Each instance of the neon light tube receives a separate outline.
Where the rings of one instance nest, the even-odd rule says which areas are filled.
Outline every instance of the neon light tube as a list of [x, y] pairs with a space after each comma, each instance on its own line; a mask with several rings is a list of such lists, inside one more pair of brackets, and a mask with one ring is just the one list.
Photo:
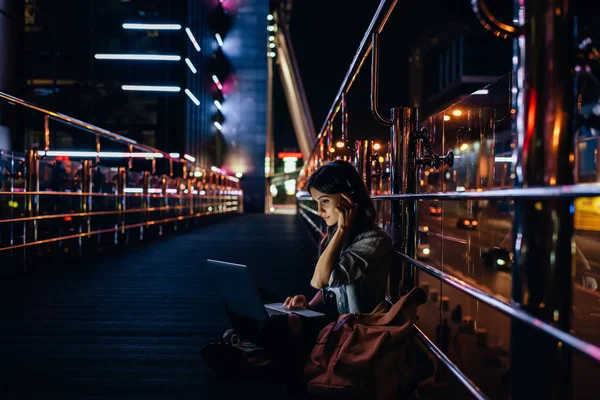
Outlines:
[[195, 162], [196, 160], [196, 158], [190, 155], [186, 154], [184, 154], [184, 158], [189, 161], [191, 162]]
[[216, 39], [219, 46], [219, 47], [223, 47], [223, 41], [221, 37], [217, 32], [215, 35], [215, 37]]
[[123, 90], [136, 91], [146, 91], [169, 92], [178, 92], [181, 90], [180, 87], [172, 86], [159, 86], [137, 85], [123, 85], [122, 88]]
[[222, 127], [220, 123], [216, 121], [215, 120], [214, 125], [218, 130], [222, 130]]
[[223, 87], [218, 78], [216, 75], [212, 75], [212, 78], [214, 82], [220, 91]]
[[195, 38], [190, 29], [186, 27], [185, 30], [190, 40], [194, 46], [197, 51], [199, 52], [201, 49]]
[[194, 66], [189, 58], [185, 58], [185, 61], [192, 73], [196, 74], [197, 73], [197, 69]]
[[222, 110], [222, 106], [220, 102], [218, 100], [214, 100], [214, 103], [217, 108], [217, 109], [221, 111]]
[[148, 54], [96, 54], [94, 58], [101, 60], [133, 60], [156, 61], [180, 61], [181, 57], [178, 55], [170, 55]]
[[123, 23], [122, 26], [124, 29], [143, 30], [180, 30], [182, 25], [176, 24], [156, 24], [134, 23]]
[[198, 106], [200, 105], [200, 101], [192, 94], [190, 90], [186, 88], [185, 91], [185, 92], [189, 98], [193, 101], [196, 106]]

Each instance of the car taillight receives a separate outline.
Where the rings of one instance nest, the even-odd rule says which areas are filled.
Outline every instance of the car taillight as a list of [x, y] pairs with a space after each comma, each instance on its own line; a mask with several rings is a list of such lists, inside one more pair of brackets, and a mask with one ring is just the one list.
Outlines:
[[472, 221], [472, 225], [475, 226], [479, 225], [478, 224], [478, 222], [476, 221]]

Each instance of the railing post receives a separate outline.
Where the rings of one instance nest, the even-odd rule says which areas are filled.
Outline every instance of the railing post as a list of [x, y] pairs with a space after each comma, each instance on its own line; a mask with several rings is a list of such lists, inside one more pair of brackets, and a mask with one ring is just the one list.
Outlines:
[[125, 192], [127, 171], [125, 167], [119, 167], [117, 174], [116, 202], [116, 206], [118, 213], [114, 240], [115, 244], [127, 244], [127, 233], [125, 229], [126, 215], [125, 213], [126, 209], [126, 196]]
[[[161, 199], [160, 206], [161, 210], [159, 213], [161, 219], [164, 219], [168, 218], [169, 214], [168, 208], [169, 204], [169, 199], [167, 191], [168, 187], [168, 178], [166, 174], [161, 175]], [[164, 235], [164, 224], [161, 223], [159, 226], [159, 236]], [[166, 226], [168, 227], [168, 222]]]
[[[83, 160], [82, 163], [80, 208], [81, 212], [86, 214], [92, 212], [92, 165], [91, 160]], [[80, 223], [79, 229], [79, 233], [85, 233], [87, 234], [85, 242], [89, 242], [91, 238], [89, 235], [91, 231], [91, 217], [87, 215], [83, 219], [83, 227]], [[79, 237], [78, 243], [79, 247], [79, 253], [81, 254], [83, 250], [83, 245], [84, 241], [83, 237]]]
[[[512, 129], [517, 135], [515, 174], [515, 186], [519, 188], [542, 186], [569, 185], [573, 183], [573, 170], [571, 162], [574, 140], [573, 48], [574, 38], [573, 2], [568, 0], [516, 2], [515, 17], [524, 31], [514, 42], [513, 71], [515, 80], [512, 108], [517, 110]], [[572, 308], [572, 272], [574, 268], [574, 255], [572, 199], [550, 198], [546, 200], [515, 200], [514, 241], [515, 257], [513, 269], [512, 292], [513, 301], [540, 320], [553, 324], [565, 332], [569, 332]], [[571, 351], [560, 342], [535, 332], [520, 322], [513, 320], [511, 327], [511, 359], [512, 396], [513, 400], [534, 398], [563, 399], [572, 397]]]
[[371, 194], [372, 174], [371, 162], [372, 156], [372, 141], [368, 140], [363, 140], [361, 141], [356, 141], [355, 163], [359, 173], [370, 195]]
[[[392, 108], [391, 113], [392, 121], [390, 142], [391, 150], [391, 194], [400, 194], [417, 193], [417, 174], [416, 163], [417, 155], [415, 135], [418, 121], [417, 110], [413, 108]], [[392, 201], [391, 208], [391, 228], [392, 238], [395, 248], [412, 258], [416, 258], [417, 238], [416, 208], [417, 204], [415, 200], [405, 200], [401, 201]], [[403, 262], [401, 270], [395, 264], [390, 274], [390, 296], [394, 301], [398, 299], [400, 295], [410, 291], [417, 283], [416, 268], [407, 262]], [[401, 285], [403, 293], [398, 293]]]
[[[26, 158], [26, 186], [25, 190], [29, 193], [26, 196], [26, 203], [27, 217], [37, 217], [39, 214], [39, 161], [38, 154], [36, 149], [32, 149], [27, 151]], [[37, 220], [32, 220], [23, 224], [23, 239], [24, 243], [29, 243], [38, 240], [38, 224]], [[24, 261], [26, 266], [28, 249], [25, 246], [23, 255]]]
[[149, 221], [149, 217], [150, 197], [149, 193], [150, 183], [150, 171], [143, 171], [142, 195], [141, 204], [141, 214], [140, 223], [142, 224], [140, 227], [140, 241], [144, 241], [144, 233], [146, 225]]

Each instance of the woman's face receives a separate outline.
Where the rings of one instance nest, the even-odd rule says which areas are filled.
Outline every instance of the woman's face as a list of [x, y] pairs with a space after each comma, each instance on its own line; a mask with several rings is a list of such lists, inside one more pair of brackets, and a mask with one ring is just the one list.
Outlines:
[[338, 213], [337, 206], [341, 200], [341, 194], [326, 194], [319, 191], [314, 188], [311, 188], [310, 191], [312, 198], [317, 202], [319, 215], [323, 218], [327, 226], [333, 226], [337, 224], [338, 220]]

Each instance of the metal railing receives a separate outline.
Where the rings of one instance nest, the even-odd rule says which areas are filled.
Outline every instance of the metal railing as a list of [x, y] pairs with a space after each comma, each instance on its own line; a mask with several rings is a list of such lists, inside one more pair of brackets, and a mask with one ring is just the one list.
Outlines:
[[[573, 147], [575, 140], [571, 111], [574, 107], [570, 58], [572, 40], [573, 16], [569, 1], [520, 2], [515, 12], [516, 26], [506, 25], [494, 17], [482, 1], [472, 0], [473, 9], [485, 28], [501, 38], [516, 37], [512, 76], [519, 77], [510, 81], [510, 131], [516, 135], [516, 142], [509, 162], [500, 156], [503, 165], [512, 164], [514, 189], [493, 189], [493, 176], [486, 172], [484, 162], [495, 164], [493, 148], [476, 173], [482, 184], [472, 190], [468, 187], [456, 192], [439, 191], [420, 193], [422, 171], [448, 173], [460, 157], [458, 149], [440, 155], [433, 151], [432, 137], [434, 129], [419, 128], [418, 110], [411, 108], [392, 108], [389, 120], [378, 111], [378, 38], [397, 2], [382, 0], [361, 42], [318, 136], [318, 141], [300, 173], [297, 197], [299, 215], [310, 224], [319, 237], [325, 235], [324, 226], [304, 189], [309, 176], [322, 165], [335, 159], [345, 159], [356, 166], [379, 209], [380, 220], [390, 232], [401, 262], [393, 268], [390, 278], [390, 296], [395, 299], [419, 283], [419, 271], [511, 318], [511, 398], [528, 398], [543, 396], [550, 398], [570, 398], [572, 381], [570, 348], [600, 364], [600, 348], [570, 333], [573, 282], [571, 268], [574, 264], [574, 198], [600, 196], [600, 183], [576, 184], [573, 179]], [[510, 302], [462, 279], [420, 260], [417, 252], [419, 244], [419, 203], [432, 200], [464, 201], [469, 209], [483, 201], [501, 200], [514, 202], [515, 214], [512, 224], [514, 256], [512, 264], [512, 298]], [[369, 53], [371, 57], [371, 108], [376, 121], [390, 127], [390, 142], [376, 151], [372, 142], [365, 140], [350, 143], [347, 134], [346, 96]], [[469, 109], [469, 127], [457, 129], [457, 143], [477, 131], [482, 139], [493, 137], [497, 122], [494, 109]], [[422, 330], [417, 328], [420, 339], [474, 397], [482, 399], [487, 397]], [[341, 108], [343, 115], [340, 136], [348, 148], [334, 156], [329, 151], [333, 144], [333, 122]], [[554, 65], [552, 73], [541, 76], [535, 65]], [[443, 112], [443, 122], [455, 118]], [[542, 337], [534, 336], [531, 332], [542, 332]]]
[[[44, 144], [23, 153], [0, 151], [0, 256], [14, 266], [29, 265], [33, 262], [42, 261], [49, 255], [81, 254], [85, 252], [144, 240], [180, 231], [191, 226], [199, 217], [243, 212], [242, 193], [239, 179], [226, 174], [216, 167], [202, 167], [196, 164], [194, 157], [165, 152], [123, 136], [60, 113], [48, 110], [4, 93], [0, 93], [0, 108], [11, 113], [14, 131], [26, 137], [28, 130], [39, 130], [43, 134], [38, 138]], [[89, 136], [94, 150], [52, 149], [52, 135], [77, 139]], [[27, 119], [27, 129], [14, 123], [18, 118]], [[7, 113], [3, 112], [0, 117], [6, 118]]]

